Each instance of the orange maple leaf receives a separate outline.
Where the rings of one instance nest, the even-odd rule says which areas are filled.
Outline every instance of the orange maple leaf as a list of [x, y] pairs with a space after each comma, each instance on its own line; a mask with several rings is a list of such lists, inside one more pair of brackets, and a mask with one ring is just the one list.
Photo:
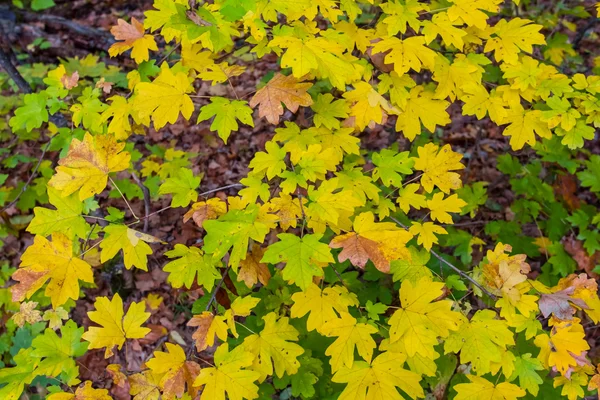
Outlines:
[[313, 104], [311, 96], [307, 93], [307, 89], [311, 87], [311, 83], [304, 83], [300, 81], [292, 76], [287, 76], [277, 73], [264, 87], [257, 91], [251, 100], [249, 105], [254, 108], [259, 104], [259, 117], [264, 117], [272, 124], [276, 125], [284, 111], [282, 103], [294, 114], [300, 106], [306, 107]]

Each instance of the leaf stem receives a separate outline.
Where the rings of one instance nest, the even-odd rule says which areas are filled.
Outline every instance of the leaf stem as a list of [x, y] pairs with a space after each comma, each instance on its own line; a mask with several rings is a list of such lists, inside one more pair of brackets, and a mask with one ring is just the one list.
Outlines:
[[[488, 295], [491, 299], [496, 300], [496, 296], [490, 292], [475, 280], [463, 271], [449, 262], [431, 248], [430, 253], [440, 261], [452, 269], [456, 272], [462, 277], [469, 281], [483, 292]], [[395, 218], [390, 216], [389, 218], [397, 224], [406, 230], [409, 228]]]

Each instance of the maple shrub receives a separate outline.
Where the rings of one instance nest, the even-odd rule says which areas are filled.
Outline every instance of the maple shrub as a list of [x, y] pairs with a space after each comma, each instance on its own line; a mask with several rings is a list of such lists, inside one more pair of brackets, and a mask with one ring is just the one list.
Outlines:
[[[484, 0], [216, 0], [212, 1], [156, 0], [143, 19], [119, 20], [111, 31], [116, 41], [107, 52], [128, 68], [107, 67], [94, 55], [27, 73], [35, 92], [14, 98], [9, 126], [22, 141], [49, 137], [42, 149], [61, 153], [57, 166], [40, 158], [31, 183], [1, 190], [3, 204], [11, 200], [30, 219], [19, 219], [34, 237], [20, 257], [20, 266], [0, 268], [0, 304], [6, 317], [0, 342], [0, 399], [45, 398], [50, 400], [131, 398], [135, 400], [182, 399], [469, 399], [581, 398], [595, 394], [600, 384], [590, 347], [600, 311], [593, 255], [600, 247], [598, 209], [574, 196], [578, 186], [592, 198], [600, 192], [600, 157], [584, 147], [600, 124], [600, 77], [566, 59], [577, 55], [565, 35], [545, 38], [545, 27], [516, 13], [520, 1]], [[242, 126], [261, 126], [269, 139], [249, 163], [247, 176], [232, 185], [206, 190], [202, 175], [192, 171], [191, 152], [143, 144], [138, 136], [191, 117], [217, 134], [223, 151]], [[454, 222], [469, 226], [482, 207], [501, 208], [489, 202], [487, 181], [462, 186], [474, 154], [464, 155], [449, 139], [451, 116], [486, 125], [484, 136], [496, 126], [499, 156], [490, 167], [514, 192], [506, 218], [489, 221], [478, 231], [461, 230]], [[106, 282], [109, 271], [148, 271], [151, 255], [172, 289], [170, 305], [151, 289], [125, 291]], [[195, 227], [194, 243], [164, 243], [158, 229], [149, 230], [148, 221], [177, 208], [183, 223]], [[161, 307], [170, 307], [185, 316], [187, 325], [171, 332], [147, 321]], [[107, 359], [104, 375], [90, 374], [80, 360], [93, 352]], [[253, 73], [260, 74], [257, 90], [243, 94], [235, 84]], [[361, 147], [361, 138], [386, 134], [379, 149]], [[161, 198], [171, 198], [170, 207], [154, 207]], [[138, 351], [144, 360], [130, 365], [129, 357]], [[104, 206], [109, 197], [122, 208]], [[582, 18], [596, 18], [580, 8]]]

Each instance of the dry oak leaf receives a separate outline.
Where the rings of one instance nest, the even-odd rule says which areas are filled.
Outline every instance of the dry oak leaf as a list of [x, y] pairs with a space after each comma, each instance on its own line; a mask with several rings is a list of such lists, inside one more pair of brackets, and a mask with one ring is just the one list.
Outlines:
[[89, 283], [94, 283], [92, 268], [88, 263], [73, 255], [73, 243], [66, 235], [59, 233], [53, 233], [51, 242], [44, 237], [37, 235], [34, 239], [34, 243], [28, 247], [21, 257], [20, 268], [12, 275], [12, 279], [20, 283], [11, 288], [13, 301], [21, 301], [26, 298], [30, 298], [46, 281], [50, 281], [45, 291], [45, 295], [50, 298], [54, 309], [64, 304], [70, 299], [77, 300], [79, 296], [79, 280]]
[[253, 244], [252, 249], [246, 258], [240, 262], [240, 268], [237, 277], [237, 281], [244, 281], [247, 287], [252, 288], [259, 280], [262, 285], [266, 286], [271, 278], [271, 274], [266, 263], [262, 263], [261, 260], [263, 257], [265, 250], [256, 244]]
[[89, 342], [89, 349], [106, 348], [105, 354], [105, 358], [112, 356], [114, 345], [120, 350], [127, 339], [140, 339], [145, 337], [150, 331], [150, 329], [140, 326], [150, 317], [150, 313], [145, 312], [145, 302], [132, 303], [125, 315], [123, 308], [123, 302], [119, 294], [115, 294], [111, 300], [106, 297], [101, 297], [97, 298], [94, 304], [96, 310], [88, 312], [89, 319], [102, 327], [91, 327], [81, 337]]
[[192, 219], [198, 227], [202, 228], [204, 221], [211, 219], [216, 219], [227, 212], [227, 206], [225, 202], [218, 198], [213, 198], [206, 201], [198, 202], [194, 203], [190, 209], [186, 213], [183, 218], [184, 223]]
[[155, 351], [153, 358], [146, 362], [146, 366], [156, 375], [163, 376], [160, 380], [160, 386], [163, 392], [163, 396], [168, 399], [176, 397], [180, 398], [183, 394], [187, 384], [187, 391], [193, 399], [198, 391], [192, 386], [194, 381], [200, 372], [200, 367], [196, 362], [186, 361], [186, 354], [180, 346], [175, 344], [166, 343], [167, 352]]
[[74, 393], [57, 393], [51, 394], [46, 398], [49, 400], [113, 400], [106, 389], [93, 389], [91, 381], [86, 381], [84, 385], [79, 387]]
[[249, 105], [254, 108], [259, 104], [259, 117], [265, 117], [270, 124], [278, 125], [280, 117], [284, 112], [282, 102], [294, 114], [300, 106], [306, 107], [313, 104], [312, 98], [306, 91], [313, 85], [309, 82], [304, 83], [292, 76], [287, 76], [277, 73], [264, 87], [258, 90], [251, 100]]
[[206, 311], [201, 314], [193, 316], [191, 320], [187, 324], [187, 326], [198, 327], [192, 336], [196, 344], [197, 351], [200, 352], [211, 346], [213, 346], [215, 342], [215, 336], [223, 341], [227, 341], [227, 325], [223, 316], [215, 316], [210, 312]]
[[93, 136], [86, 132], [82, 142], [75, 138], [71, 143], [67, 155], [59, 161], [59, 165], [56, 169], [56, 173], [50, 180], [48, 185], [60, 191], [63, 198], [79, 190], [79, 199], [82, 201], [103, 191], [107, 184], [109, 173], [121, 171], [127, 169], [130, 164], [130, 154], [123, 150], [125, 146], [124, 142], [119, 143], [113, 135], [101, 135]]
[[122, 19], [118, 19], [117, 25], [112, 27], [110, 32], [118, 42], [114, 43], [109, 49], [109, 55], [112, 57], [121, 54], [130, 49], [132, 49], [131, 57], [139, 64], [144, 61], [149, 61], [149, 50], [157, 51], [158, 49], [153, 35], [144, 35], [144, 26], [136, 18], [131, 18], [131, 25]]
[[366, 262], [370, 259], [378, 270], [387, 273], [390, 271], [390, 261], [397, 259], [410, 259], [410, 254], [406, 247], [406, 243], [414, 236], [406, 230], [398, 228], [396, 224], [387, 222], [379, 223], [374, 222], [374, 216], [372, 212], [365, 212], [356, 217], [353, 224], [354, 232], [348, 233], [334, 238], [329, 245], [332, 248], [343, 248], [343, 250], [338, 256], [339, 261], [342, 262], [349, 259], [353, 265], [364, 269]]

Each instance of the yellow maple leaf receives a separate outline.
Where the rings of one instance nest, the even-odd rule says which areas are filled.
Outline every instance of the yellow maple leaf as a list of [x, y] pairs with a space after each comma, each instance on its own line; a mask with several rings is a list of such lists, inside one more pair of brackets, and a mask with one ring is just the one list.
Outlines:
[[284, 193], [280, 193], [279, 197], [272, 198], [268, 204], [269, 208], [269, 212], [276, 214], [279, 217], [278, 222], [281, 229], [285, 231], [291, 227], [295, 228], [299, 219], [303, 214], [303, 210], [307, 201], [305, 198], [292, 198], [291, 195]]
[[391, 106], [388, 101], [375, 90], [372, 85], [363, 81], [353, 83], [355, 90], [344, 92], [343, 97], [351, 103], [349, 116], [353, 119], [355, 129], [362, 131], [368, 126], [373, 128], [375, 124], [382, 124], [387, 111], [391, 110]]
[[329, 362], [333, 373], [338, 372], [342, 367], [352, 368], [354, 362], [354, 350], [356, 349], [361, 357], [365, 360], [370, 363], [373, 355], [373, 349], [377, 346], [371, 335], [377, 333], [377, 328], [365, 323], [358, 323], [357, 320], [348, 313], [344, 312], [341, 317], [328, 322], [321, 327], [321, 331], [325, 336], [338, 338], [326, 349], [325, 354], [331, 357]]
[[370, 399], [401, 400], [405, 398], [397, 392], [398, 387], [412, 399], [426, 397], [420, 384], [421, 378], [419, 374], [402, 368], [407, 358], [403, 353], [388, 351], [379, 355], [371, 362], [357, 361], [350, 367], [344, 367], [337, 371], [332, 378], [333, 382], [348, 384], [338, 398], [340, 400], [365, 400]]
[[293, 375], [298, 371], [300, 364], [297, 359], [298, 356], [304, 353], [304, 348], [293, 342], [298, 340], [299, 333], [294, 327], [289, 324], [289, 320], [286, 316], [278, 319], [276, 313], [272, 312], [263, 317], [265, 325], [261, 332], [253, 334], [245, 338], [243, 343], [240, 347], [253, 355], [252, 369], [259, 373], [257, 377], [259, 382], [263, 382], [268, 376], [275, 375], [281, 378], [284, 374]]
[[502, 363], [507, 346], [511, 346], [515, 344], [514, 339], [514, 334], [508, 328], [506, 321], [498, 319], [496, 319], [496, 313], [491, 310], [480, 310], [472, 317], [471, 321], [464, 323], [457, 332], [453, 332], [445, 341], [444, 348], [446, 354], [451, 352], [456, 353], [460, 352], [460, 359], [461, 363], [465, 364], [470, 362], [474, 371], [478, 374], [482, 375], [491, 372], [494, 365]]
[[310, 201], [305, 211], [306, 215], [309, 220], [313, 218], [318, 218], [335, 225], [337, 224], [342, 211], [354, 212], [354, 208], [362, 205], [361, 201], [352, 195], [352, 191], [348, 190], [344, 190], [337, 192], [339, 182], [338, 178], [332, 178], [321, 183], [318, 189], [315, 189], [313, 185], [309, 186], [308, 197]]
[[83, 386], [78, 387], [74, 393], [53, 393], [48, 395], [47, 399], [50, 400], [113, 400], [107, 389], [93, 389], [91, 381], [86, 381]]
[[27, 248], [21, 257], [20, 268], [12, 275], [12, 279], [20, 283], [11, 287], [13, 301], [21, 301], [26, 298], [30, 298], [48, 279], [49, 283], [44, 294], [50, 298], [54, 309], [64, 304], [70, 299], [77, 300], [80, 292], [79, 280], [89, 283], [94, 283], [92, 268], [88, 263], [73, 255], [73, 243], [66, 235], [59, 233], [53, 233], [51, 242], [39, 235], [35, 236], [33, 244]]
[[542, 111], [538, 110], [526, 110], [520, 105], [519, 105], [508, 110], [507, 115], [502, 124], [509, 124], [501, 134], [510, 137], [510, 145], [513, 150], [520, 150], [526, 143], [533, 147], [536, 142], [535, 134], [543, 138], [549, 139], [552, 135], [547, 123], [542, 121]]
[[467, 377], [470, 381], [470, 383], [462, 383], [455, 386], [457, 393], [455, 400], [469, 400], [473, 399], [482, 400], [515, 400], [526, 395], [526, 392], [518, 386], [514, 384], [506, 382], [503, 382], [496, 385], [483, 378], [473, 375], [467, 375]]
[[105, 236], [100, 245], [102, 251], [100, 256], [102, 264], [111, 259], [121, 250], [123, 250], [125, 268], [130, 269], [134, 266], [147, 272], [147, 255], [152, 254], [152, 250], [147, 243], [157, 243], [162, 241], [152, 236], [132, 229], [124, 225], [112, 224], [104, 228]]
[[575, 357], [581, 357], [590, 347], [585, 338], [584, 328], [580, 323], [580, 319], [574, 318], [569, 321], [561, 321], [552, 316], [549, 320], [549, 325], [553, 326], [549, 335], [545, 333], [537, 336], [534, 341], [535, 345], [540, 348], [540, 352], [537, 357], [545, 366], [554, 368], [564, 375], [565, 375], [570, 368], [578, 365], [578, 361]]
[[88, 312], [89, 319], [102, 327], [91, 327], [82, 336], [83, 339], [89, 341], [89, 349], [105, 348], [105, 358], [112, 356], [114, 345], [120, 350], [127, 339], [140, 339], [146, 336], [150, 332], [150, 328], [145, 328], [141, 326], [150, 316], [150, 313], [145, 312], [145, 302], [132, 302], [126, 314], [124, 313], [123, 302], [119, 294], [115, 294], [111, 300], [106, 297], [98, 297], [94, 303], [95, 311]]
[[494, 51], [495, 60], [511, 64], [517, 64], [519, 53], [523, 51], [530, 54], [533, 50], [533, 45], [542, 45], [546, 44], [544, 35], [539, 32], [543, 27], [542, 25], [534, 24], [530, 20], [522, 19], [517, 17], [509, 20], [501, 19], [494, 27], [489, 29], [490, 33], [495, 36], [488, 40], [484, 49], [485, 52]]
[[431, 212], [431, 218], [442, 223], [453, 224], [452, 216], [448, 213], [459, 213], [463, 207], [467, 205], [465, 201], [459, 198], [457, 194], [454, 194], [445, 198], [443, 193], [438, 192], [433, 195], [432, 199], [427, 200], [427, 206]]
[[424, 249], [430, 250], [433, 244], [438, 244], [438, 239], [436, 234], [447, 234], [448, 232], [442, 227], [431, 222], [420, 223], [413, 221], [411, 227], [409, 228], [409, 232], [418, 238], [417, 242], [419, 245], [423, 245]]
[[160, 389], [159, 385], [160, 377], [155, 375], [150, 370], [146, 370], [140, 373], [129, 376], [130, 393], [133, 397], [133, 400], [159, 400], [160, 396]]
[[398, 115], [398, 117], [395, 128], [400, 131], [411, 141], [421, 134], [421, 123], [428, 130], [433, 133], [437, 125], [443, 126], [451, 122], [446, 109], [450, 103], [444, 100], [434, 99], [434, 93], [430, 91], [425, 91], [423, 86], [417, 86], [410, 90], [410, 96], [407, 100], [406, 105]]
[[390, 343], [392, 344], [397, 341], [402, 341], [406, 347], [407, 355], [411, 357], [418, 353], [429, 358], [433, 358], [434, 346], [438, 344], [438, 337], [446, 338], [452, 331], [457, 330], [463, 321], [463, 317], [459, 312], [451, 311], [452, 301], [448, 300], [435, 301], [443, 292], [444, 283], [434, 282], [429, 277], [423, 277], [414, 286], [410, 280], [404, 280], [401, 285], [400, 292], [401, 307], [393, 314], [389, 321], [390, 327]]
[[358, 305], [358, 301], [355, 293], [349, 293], [345, 287], [339, 286], [328, 287], [321, 290], [317, 285], [311, 284], [307, 289], [301, 292], [294, 293], [292, 296], [293, 304], [291, 308], [291, 318], [300, 318], [309, 313], [307, 321], [307, 331], [316, 330], [322, 332], [322, 327], [330, 321], [334, 320], [344, 313], [348, 313], [348, 307]]
[[109, 173], [121, 171], [128, 168], [130, 163], [130, 154], [124, 150], [125, 142], [118, 143], [113, 135], [101, 135], [93, 136], [86, 132], [82, 142], [75, 138], [71, 143], [67, 155], [59, 161], [59, 165], [56, 169], [57, 173], [51, 178], [48, 184], [60, 191], [63, 198], [79, 190], [79, 200], [84, 200], [103, 191], [107, 184]]
[[167, 352], [155, 351], [152, 358], [146, 362], [146, 366], [151, 370], [154, 375], [161, 376], [159, 384], [165, 398], [180, 398], [185, 392], [190, 394], [194, 398], [198, 390], [193, 387], [194, 381], [200, 372], [200, 366], [195, 362], [186, 360], [186, 354], [180, 346], [175, 344], [165, 343]]
[[450, 21], [462, 21], [469, 26], [474, 26], [482, 30], [486, 28], [488, 15], [484, 11], [496, 13], [502, 0], [452, 0], [453, 5], [447, 10], [448, 16]]
[[254, 382], [262, 375], [257, 371], [245, 368], [251, 367], [255, 358], [253, 354], [244, 350], [244, 346], [238, 346], [229, 353], [228, 344], [224, 344], [216, 350], [214, 357], [214, 367], [202, 368], [193, 385], [203, 390], [199, 400], [224, 400], [227, 398], [231, 400], [253, 399], [258, 398], [258, 387]]
[[193, 204], [183, 217], [183, 223], [187, 222], [191, 217], [198, 227], [202, 228], [204, 221], [218, 218], [220, 216], [226, 213], [227, 209], [226, 203], [217, 197], [199, 202]]
[[463, 156], [459, 153], [454, 152], [449, 144], [444, 145], [441, 149], [436, 145], [432, 143], [427, 143], [426, 145], [418, 148], [418, 157], [415, 158], [414, 168], [423, 172], [421, 183], [424, 189], [431, 194], [435, 185], [444, 193], [449, 194], [450, 190], [460, 188], [462, 185], [459, 174], [452, 171], [464, 169], [464, 165], [460, 161]]
[[132, 49], [131, 57], [139, 64], [149, 59], [149, 50], [157, 51], [158, 49], [153, 35], [144, 35], [144, 26], [136, 18], [131, 18], [131, 25], [122, 19], [118, 19], [117, 24], [111, 28], [111, 33], [118, 42], [114, 43], [109, 49], [109, 55], [113, 57], [126, 51]]
[[161, 71], [157, 78], [152, 82], [140, 82], [135, 87], [135, 97], [133, 100], [133, 108], [142, 119], [152, 117], [155, 129], [159, 129], [163, 127], [168, 123], [172, 124], [176, 122], [180, 113], [185, 119], [189, 119], [194, 110], [194, 105], [188, 94], [194, 90], [187, 75], [182, 72], [173, 72], [166, 62], [161, 65]]
[[372, 54], [389, 52], [384, 59], [385, 63], [394, 65], [394, 71], [400, 76], [411, 69], [417, 72], [421, 71], [422, 67], [426, 69], [433, 70], [435, 63], [436, 53], [432, 50], [425, 46], [425, 40], [424, 36], [414, 36], [403, 40], [395, 37], [386, 38], [376, 43], [372, 49]]

